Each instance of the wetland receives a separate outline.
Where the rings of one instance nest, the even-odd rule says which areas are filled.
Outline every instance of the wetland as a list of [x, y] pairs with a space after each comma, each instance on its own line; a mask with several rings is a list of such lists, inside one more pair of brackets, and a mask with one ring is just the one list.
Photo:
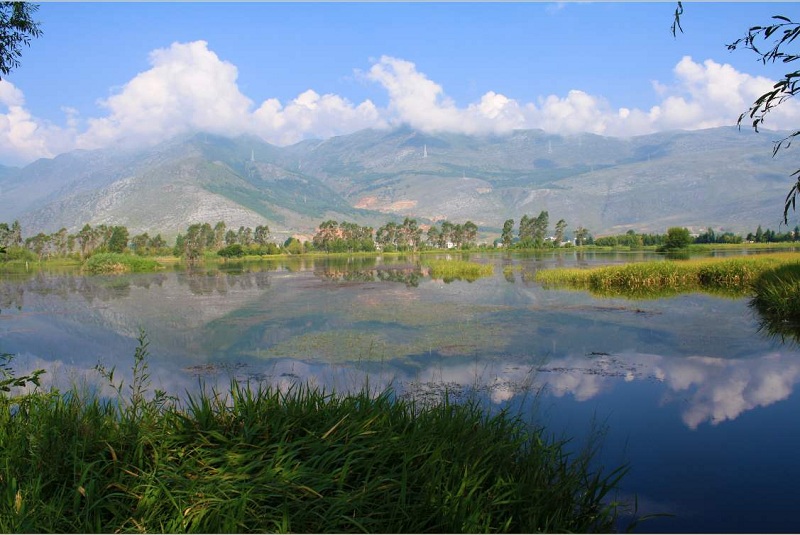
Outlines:
[[[692, 291], [658, 297], [640, 295], [633, 297], [543, 285], [536, 276], [548, 269], [617, 265], [664, 257], [648, 252], [569, 252], [560, 253], [439, 255], [435, 260], [460, 260], [484, 266], [469, 277], [444, 276], [424, 256], [322, 257], [279, 258], [253, 263], [229, 262], [187, 269], [171, 266], [153, 273], [89, 275], [67, 269], [6, 273], [0, 280], [0, 353], [12, 354], [19, 373], [44, 368], [43, 380], [64, 388], [94, 378], [97, 363], [127, 374], [140, 331], [147, 332], [152, 386], [176, 395], [197, 391], [200, 384], [226, 388], [232, 381], [267, 384], [281, 391], [299, 383], [339, 391], [360, 391], [365, 385], [377, 392], [390, 388], [407, 399], [440, 399], [444, 392], [456, 399], [476, 395], [491, 409], [512, 407], [556, 437], [569, 437], [576, 451], [597, 440], [596, 464], [612, 469], [626, 463], [630, 469], [619, 485], [620, 499], [638, 503], [637, 515], [664, 514], [641, 523], [637, 529], [649, 532], [795, 532], [793, 487], [800, 471], [793, 458], [800, 445], [796, 385], [800, 378], [800, 350], [792, 337], [771, 334], [746, 294]], [[620, 530], [632, 519], [622, 515]]]

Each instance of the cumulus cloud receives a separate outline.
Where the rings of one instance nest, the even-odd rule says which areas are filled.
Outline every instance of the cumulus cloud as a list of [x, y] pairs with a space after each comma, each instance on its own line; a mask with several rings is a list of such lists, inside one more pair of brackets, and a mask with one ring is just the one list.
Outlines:
[[41, 157], [51, 157], [74, 148], [72, 141], [75, 135], [75, 123], [67, 112], [67, 127], [63, 128], [37, 119], [26, 109], [23, 92], [6, 80], [0, 80], [0, 162], [11, 164], [20, 164], [27, 163]]
[[446, 96], [442, 87], [417, 70], [415, 64], [409, 61], [383, 55], [365, 76], [368, 80], [379, 83], [387, 91], [389, 98], [388, 114], [390, 122], [394, 124], [407, 124], [415, 128], [426, 131], [438, 131], [461, 132], [471, 134], [485, 132], [500, 132], [525, 127], [525, 121], [517, 102], [495, 92], [487, 92], [478, 103], [472, 104], [465, 108], [458, 108], [452, 99]]
[[367, 100], [355, 107], [346, 99], [332, 94], [320, 95], [312, 90], [308, 90], [284, 106], [276, 99], [267, 99], [254, 113], [254, 132], [271, 142], [280, 145], [287, 145], [309, 137], [325, 138], [340, 134], [352, 132], [369, 127], [380, 128], [387, 126], [376, 107], [371, 101]]
[[240, 92], [236, 84], [238, 73], [236, 66], [222, 60], [209, 49], [204, 40], [184, 44], [174, 43], [170, 48], [154, 50], [150, 56], [151, 68], [137, 75], [116, 94], [101, 102], [102, 106], [109, 110], [109, 116], [89, 120], [89, 129], [78, 138], [78, 147], [93, 148], [120, 141], [161, 140], [192, 128], [223, 134], [235, 134], [239, 131], [253, 102]]
[[[736, 119], [757, 97], [772, 86], [773, 81], [737, 71], [734, 67], [711, 60], [697, 62], [687, 55], [675, 65], [673, 81], [653, 81], [653, 96], [657, 103], [647, 109], [624, 107], [614, 109], [604, 97], [576, 88], [563, 95], [532, 96], [531, 101], [518, 101], [497, 91], [488, 91], [475, 102], [459, 105], [438, 84], [408, 60], [387, 56], [380, 57], [360, 78], [384, 88], [389, 103], [381, 109], [368, 99], [356, 104], [338, 94], [320, 94], [311, 88], [284, 103], [273, 97], [257, 104], [238, 89], [238, 67], [216, 55], [204, 40], [185, 43], [177, 43], [150, 53], [150, 68], [138, 74], [99, 104], [107, 114], [80, 121], [78, 111], [64, 107], [65, 125], [60, 127], [37, 118], [26, 108], [23, 92], [8, 81], [0, 81], [0, 161], [7, 163], [26, 163], [38, 157], [47, 157], [76, 148], [96, 148], [125, 143], [150, 145], [187, 131], [200, 130], [225, 135], [254, 134], [273, 144], [286, 145], [311, 137], [325, 138], [371, 127], [378, 128], [403, 124], [428, 132], [447, 131], [471, 134], [502, 133], [524, 128], [540, 128], [553, 133], [568, 134], [583, 132], [624, 137], [674, 129], [696, 129], [735, 124]], [[764, 126], [776, 129], [794, 128], [800, 121], [800, 107], [791, 99], [770, 114]]]

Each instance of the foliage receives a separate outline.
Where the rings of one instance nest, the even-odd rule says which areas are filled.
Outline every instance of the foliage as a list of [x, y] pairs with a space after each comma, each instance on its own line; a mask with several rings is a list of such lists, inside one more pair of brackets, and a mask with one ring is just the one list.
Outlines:
[[688, 229], [679, 227], [672, 227], [668, 229], [662, 248], [667, 251], [686, 248], [693, 241]]
[[114, 226], [111, 231], [111, 234], [108, 241], [108, 251], [112, 253], [124, 253], [127, 248], [129, 234], [127, 228], [123, 226]]
[[140, 334], [130, 386], [114, 380], [114, 370], [98, 369], [116, 393], [116, 399], [99, 398], [95, 390], [50, 391], [0, 397], [0, 528], [5, 533], [28, 532], [317, 532], [604, 532], [613, 530], [618, 504], [609, 500], [626, 471], [623, 467], [605, 474], [592, 468], [592, 449], [576, 456], [565, 453], [565, 443], [548, 441], [543, 431], [504, 411], [489, 415], [476, 400], [455, 404], [446, 395], [440, 403], [420, 405], [395, 397], [392, 392], [337, 395], [298, 386], [286, 392], [270, 387], [233, 384], [228, 392], [203, 392], [182, 402], [159, 391], [150, 394], [146, 338]]
[[490, 264], [483, 264], [460, 260], [438, 260], [430, 259], [425, 262], [429, 269], [429, 273], [432, 278], [440, 278], [447, 282], [451, 282], [455, 280], [465, 280], [471, 283], [481, 277], [493, 275], [493, 266]]
[[105, 274], [131, 272], [142, 272], [157, 270], [160, 266], [155, 260], [140, 257], [135, 255], [114, 253], [99, 253], [89, 258], [84, 264], [83, 268], [88, 272], [94, 274]]
[[749, 305], [758, 312], [762, 320], [761, 328], [770, 333], [800, 341], [800, 261], [795, 263], [783, 265], [763, 273], [753, 283], [754, 295]]
[[777, 266], [798, 263], [797, 255], [790, 253], [760, 255], [749, 257], [700, 259], [680, 262], [668, 261], [656, 261], [626, 264], [621, 266], [603, 266], [587, 269], [559, 268], [536, 271], [535, 280], [547, 287], [565, 287], [588, 290], [599, 295], [616, 295], [635, 298], [655, 298], [678, 293], [701, 291], [737, 295], [742, 295], [753, 291], [753, 285], [758, 277]]
[[21, 50], [22, 46], [30, 46], [31, 39], [40, 37], [42, 33], [38, 23], [31, 18], [38, 9], [38, 5], [25, 2], [0, 2], [0, 73], [6, 77], [14, 69], [20, 66]]
[[245, 252], [241, 245], [237, 243], [226, 246], [217, 252], [219, 256], [227, 258], [237, 257], [241, 257], [245, 255]]
[[[735, 50], [740, 47], [750, 50], [755, 53], [763, 64], [779, 62], [786, 64], [800, 59], [800, 55], [786, 51], [786, 47], [793, 45], [795, 40], [800, 34], [800, 24], [782, 15], [776, 15], [771, 18], [777, 22], [764, 26], [752, 26], [745, 36], [728, 45], [728, 50]], [[739, 126], [747, 118], [752, 121], [752, 127], [757, 132], [769, 113], [784, 102], [800, 92], [800, 69], [787, 73], [771, 89], [757, 98], [746, 112], [742, 113], [738, 120]], [[800, 190], [800, 169], [791, 174], [796, 180], [785, 200], [784, 213], [784, 223], [788, 223], [788, 211], [795, 208], [796, 197]], [[773, 156], [782, 148], [789, 148], [794, 138], [800, 134], [800, 129], [774, 143]]]
[[31, 251], [23, 247], [6, 247], [0, 255], [0, 262], [25, 261], [33, 262], [37, 260], [36, 255]]
[[12, 361], [14, 356], [6, 353], [0, 353], [0, 393], [6, 393], [6, 395], [11, 392], [12, 388], [25, 388], [29, 383], [37, 387], [41, 386], [40, 380], [40, 376], [44, 374], [44, 370], [40, 369], [19, 377], [15, 374], [11, 366]]
[[502, 231], [501, 236], [503, 247], [508, 248], [512, 245], [513, 233], [514, 219], [509, 219], [504, 222]]
[[320, 224], [319, 228], [312, 241], [315, 248], [327, 252], [367, 252], [375, 250], [375, 243], [373, 240], [373, 228], [366, 226], [360, 226], [354, 223], [344, 221], [340, 224], [333, 220], [329, 220]]

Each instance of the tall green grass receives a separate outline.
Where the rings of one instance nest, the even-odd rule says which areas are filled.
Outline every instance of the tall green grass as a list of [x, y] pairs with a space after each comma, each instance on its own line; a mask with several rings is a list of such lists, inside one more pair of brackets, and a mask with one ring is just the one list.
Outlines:
[[92, 274], [107, 274], [131, 272], [141, 272], [154, 271], [160, 267], [159, 263], [152, 259], [134, 255], [114, 253], [100, 253], [92, 256], [84, 263], [83, 269]]
[[232, 382], [229, 392], [203, 391], [182, 401], [148, 389], [147, 342], [141, 335], [131, 385], [115, 382], [114, 370], [98, 369], [118, 393], [113, 399], [103, 399], [89, 389], [17, 391], [19, 379], [0, 400], [0, 529], [4, 532], [445, 532], [584, 532], [613, 530], [618, 505], [608, 502], [625, 469], [604, 473], [591, 469], [591, 455], [569, 456], [561, 442], [546, 441], [543, 433], [506, 412], [491, 415], [475, 402], [418, 406], [386, 392], [376, 396], [365, 392], [341, 396], [302, 386], [285, 393], [268, 386], [249, 387]]
[[778, 253], [730, 258], [695, 259], [681, 262], [669, 261], [655, 261], [614, 266], [604, 266], [586, 269], [558, 268], [538, 271], [534, 279], [546, 287], [564, 287], [587, 290], [597, 295], [654, 298], [680, 293], [698, 291], [733, 295], [746, 295], [752, 292], [754, 282], [763, 274], [782, 265], [800, 265], [800, 256], [794, 253]]
[[454, 280], [466, 280], [469, 282], [473, 282], [481, 277], [493, 275], [493, 266], [489, 264], [484, 264], [462, 260], [427, 259], [423, 263], [429, 267], [429, 273], [432, 278], [441, 278], [446, 282], [450, 282]]
[[800, 264], [787, 264], [766, 272], [756, 279], [753, 284], [754, 295], [750, 302], [750, 306], [757, 311], [761, 319], [761, 329], [768, 333], [800, 342]]

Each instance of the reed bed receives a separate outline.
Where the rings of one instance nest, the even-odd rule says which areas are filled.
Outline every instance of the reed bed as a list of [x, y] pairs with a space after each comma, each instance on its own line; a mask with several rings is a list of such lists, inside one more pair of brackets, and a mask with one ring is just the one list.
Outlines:
[[146, 258], [134, 255], [114, 253], [100, 253], [92, 256], [84, 263], [83, 268], [88, 272], [92, 274], [111, 274], [131, 272], [143, 272], [154, 271], [160, 267], [158, 262], [150, 258]]
[[461, 260], [451, 260], [431, 259], [424, 262], [429, 268], [429, 273], [432, 278], [440, 278], [447, 282], [455, 280], [465, 280], [472, 282], [481, 277], [493, 275], [493, 266], [489, 264], [484, 264]]
[[[115, 399], [103, 399], [84, 387], [65, 392], [37, 389], [27, 393], [13, 393], [23, 381], [8, 383], [10, 392], [0, 396], [0, 531], [5, 532], [202, 532], [209, 533], [232, 532], [589, 532], [613, 530], [618, 505], [608, 501], [625, 471], [623, 467], [606, 474], [592, 469], [591, 454], [567, 455], [564, 442], [547, 441], [543, 432], [506, 412], [489, 414], [477, 402], [451, 403], [446, 396], [440, 404], [419, 406], [386, 392], [376, 395], [366, 392], [339, 396], [303, 386], [285, 392], [266, 386], [253, 387], [232, 383], [229, 392], [202, 392], [181, 402], [161, 392], [147, 392], [146, 342], [141, 338], [134, 368], [134, 381], [126, 390], [119, 382]], [[100, 370], [113, 383], [113, 371]]]
[[634, 297], [660, 297], [671, 294], [700, 291], [733, 295], [745, 295], [752, 292], [754, 282], [762, 275], [780, 266], [800, 265], [800, 256], [795, 253], [778, 253], [753, 256], [728, 258], [695, 259], [687, 261], [657, 261], [627, 264], [619, 266], [604, 266], [586, 269], [551, 269], [538, 271], [534, 279], [546, 287], [564, 287], [587, 290], [600, 295], [616, 295]]
[[800, 341], [800, 264], [786, 264], [764, 273], [753, 282], [754, 296], [749, 305], [756, 310], [763, 320], [762, 327], [771, 333], [790, 337]]

